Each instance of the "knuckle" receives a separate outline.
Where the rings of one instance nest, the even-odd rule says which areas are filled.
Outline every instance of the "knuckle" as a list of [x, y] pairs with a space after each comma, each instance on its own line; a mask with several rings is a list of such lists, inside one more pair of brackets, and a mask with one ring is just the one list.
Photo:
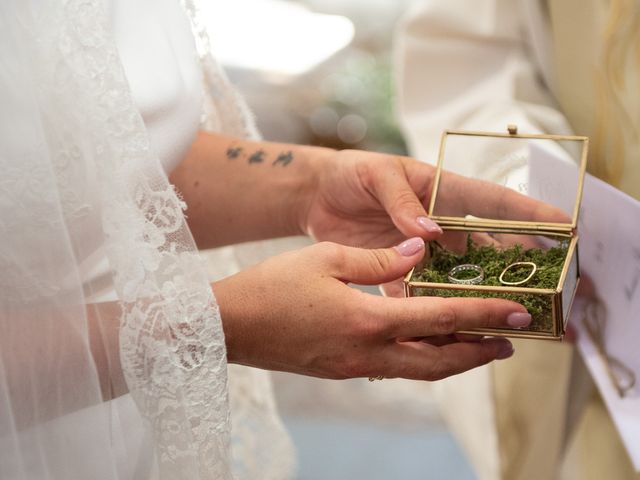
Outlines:
[[393, 208], [399, 211], [408, 210], [410, 211], [415, 209], [417, 204], [417, 198], [415, 194], [411, 191], [407, 191], [399, 192], [393, 202]]
[[391, 261], [388, 255], [385, 251], [381, 250], [371, 250], [369, 257], [369, 266], [371, 271], [378, 274], [383, 274], [389, 270], [391, 266]]
[[497, 326], [501, 323], [502, 317], [496, 309], [495, 306], [497, 305], [490, 299], [480, 299], [481, 301], [478, 305], [477, 312], [478, 326], [485, 327]]
[[379, 319], [376, 315], [366, 313], [362, 311], [356, 311], [351, 314], [352, 320], [349, 335], [353, 340], [374, 340], [380, 338], [384, 333], [387, 325]]
[[337, 268], [342, 267], [346, 260], [346, 253], [344, 248], [336, 243], [324, 241], [316, 244], [316, 248], [318, 251], [319, 256], [323, 259], [325, 263]]
[[377, 181], [376, 176], [376, 169], [371, 167], [371, 162], [359, 162], [355, 164], [355, 169], [356, 175], [360, 182], [369, 190], [374, 188]]
[[457, 315], [455, 310], [451, 306], [444, 304], [437, 312], [433, 321], [433, 328], [436, 333], [444, 335], [453, 333], [456, 331], [457, 323]]
[[402, 157], [387, 154], [377, 153], [368, 153], [368, 161], [358, 162], [355, 166], [357, 175], [363, 185], [370, 190], [376, 190], [389, 175], [395, 175], [403, 171]]

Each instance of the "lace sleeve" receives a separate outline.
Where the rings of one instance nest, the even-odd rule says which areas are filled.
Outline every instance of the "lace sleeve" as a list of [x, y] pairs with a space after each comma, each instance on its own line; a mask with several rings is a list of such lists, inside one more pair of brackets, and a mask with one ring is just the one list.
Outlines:
[[[122, 313], [120, 324], [120, 357], [127, 384], [142, 419], [149, 427], [156, 472], [162, 479], [231, 479], [229, 447], [229, 419], [226, 354], [219, 313], [203, 265], [185, 221], [182, 204], [149, 146], [144, 123], [132, 100], [101, 0], [46, 0], [38, 3], [7, 0], [1, 7], [3, 49], [9, 42], [26, 54], [13, 63], [3, 60], [0, 70], [4, 96], [24, 91], [24, 102], [15, 106], [18, 110], [33, 102], [31, 125], [16, 125], [15, 131], [36, 133], [38, 137], [17, 139], [3, 133], [2, 148], [17, 142], [16, 152], [33, 150], [32, 162], [23, 161], [15, 152], [1, 158], [15, 173], [17, 197], [2, 191], [0, 206], [7, 213], [25, 207], [14, 232], [31, 231], [44, 242], [31, 242], [23, 234], [22, 245], [11, 245], [3, 239], [0, 258], [12, 258], [16, 267], [3, 271], [3, 278], [22, 286], [20, 295], [15, 289], [0, 294], [2, 333], [12, 331], [13, 345], [2, 343], [0, 386], [0, 440], [14, 439], [8, 454], [18, 478], [89, 478], [80, 471], [84, 449], [74, 452], [62, 436], [54, 442], [47, 419], [38, 420], [37, 401], [61, 413], [80, 396], [96, 403], [96, 374], [88, 343], [81, 284], [73, 263], [88, 234], [101, 240], [106, 252]], [[49, 368], [50, 374], [37, 377], [24, 365], [22, 375], [32, 375], [27, 387], [17, 390], [5, 381], [5, 368], [11, 361], [11, 351], [17, 354], [29, 344], [35, 347], [28, 358]], [[64, 324], [45, 307], [46, 318], [34, 319], [34, 327], [29, 330], [23, 316], [6, 313], [30, 310], [36, 305], [63, 308], [76, 314], [66, 314]], [[109, 431], [98, 427], [109, 415], [104, 408], [93, 427], [96, 452], [105, 444], [104, 462], [110, 462]], [[62, 369], [63, 348], [73, 343], [84, 354], [76, 356], [73, 372]], [[101, 465], [93, 478], [115, 478], [118, 465]], [[26, 413], [32, 433], [20, 433], [19, 420]], [[63, 255], [69, 261], [64, 270], [56, 267]], [[10, 227], [1, 217], [0, 231]], [[59, 242], [46, 248], [43, 244], [50, 239]], [[60, 210], [60, 219], [45, 212]], [[36, 203], [46, 208], [40, 216]], [[38, 227], [44, 221], [49, 230]], [[17, 302], [23, 307], [9, 307]]]

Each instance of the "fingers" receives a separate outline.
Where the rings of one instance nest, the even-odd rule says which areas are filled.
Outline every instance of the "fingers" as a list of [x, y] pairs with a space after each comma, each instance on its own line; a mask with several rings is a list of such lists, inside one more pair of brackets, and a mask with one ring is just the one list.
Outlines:
[[400, 160], [395, 162], [387, 162], [384, 169], [375, 169], [370, 172], [370, 188], [387, 212], [398, 229], [406, 236], [419, 236], [428, 240], [436, 239], [442, 234], [442, 230], [437, 223], [429, 218], [421, 201], [409, 182], [404, 166]]
[[511, 342], [503, 338], [488, 338], [473, 342], [448, 343], [438, 347], [420, 342], [414, 342], [396, 343], [389, 346], [384, 353], [381, 370], [372, 374], [421, 380], [438, 380], [467, 371], [486, 364], [497, 359], [505, 359], [511, 357], [514, 352]]
[[531, 321], [531, 316], [522, 305], [511, 301], [495, 299], [466, 298], [413, 297], [404, 299], [390, 298], [374, 298], [368, 301], [371, 315], [376, 316], [387, 338], [408, 337], [427, 337], [437, 335], [448, 335], [463, 330], [482, 328], [515, 328], [527, 326]]
[[323, 250], [322, 254], [327, 265], [331, 268], [333, 276], [343, 281], [367, 285], [376, 285], [389, 282], [403, 276], [424, 256], [425, 248], [424, 241], [418, 237], [413, 237], [392, 248], [382, 249], [364, 249], [342, 246], [335, 244], [326, 244], [322, 246]]
[[442, 206], [447, 212], [437, 212], [441, 215], [450, 215], [459, 216], [472, 215], [482, 218], [560, 223], [569, 222], [570, 218], [561, 210], [553, 206], [523, 195], [511, 189], [491, 183], [468, 178], [448, 172], [443, 172], [440, 188], [438, 194], [438, 205]]

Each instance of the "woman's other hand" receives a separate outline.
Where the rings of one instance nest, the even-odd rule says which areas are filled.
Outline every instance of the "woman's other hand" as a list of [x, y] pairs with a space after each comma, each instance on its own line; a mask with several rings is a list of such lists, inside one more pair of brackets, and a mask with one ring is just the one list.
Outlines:
[[372, 250], [353, 248], [325, 242], [278, 256], [214, 284], [213, 289], [220, 307], [230, 362], [262, 368], [335, 379], [381, 376], [428, 380], [438, 380], [511, 355], [513, 350], [509, 340], [492, 338], [471, 342], [459, 341], [453, 332], [480, 327], [513, 327], [528, 324], [531, 317], [520, 304], [497, 299], [443, 298], [388, 298], [369, 295], [347, 284], [380, 284], [401, 276], [424, 256], [424, 241], [414, 237], [393, 248]]
[[[351, 150], [336, 151], [324, 150], [325, 159], [315, 162], [317, 180], [305, 206], [301, 207], [300, 218], [301, 230], [320, 241], [326, 240], [348, 245], [371, 248], [389, 247], [407, 237], [418, 236], [426, 240], [438, 239], [442, 233], [440, 227], [427, 216], [425, 207], [431, 195], [436, 169], [432, 166], [408, 157]], [[463, 217], [469, 215], [486, 218], [554, 222], [567, 220], [566, 215], [556, 208], [518, 193], [511, 189], [487, 182], [471, 179], [444, 171], [437, 200], [441, 204], [446, 205], [447, 214]]]

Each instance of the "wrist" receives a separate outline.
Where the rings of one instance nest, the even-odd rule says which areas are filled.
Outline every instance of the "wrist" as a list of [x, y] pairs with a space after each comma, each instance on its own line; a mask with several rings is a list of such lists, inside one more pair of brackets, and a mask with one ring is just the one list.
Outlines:
[[300, 182], [297, 190], [295, 199], [292, 203], [292, 207], [291, 218], [297, 232], [302, 235], [310, 235], [309, 221], [308, 220], [310, 211], [317, 198], [320, 183], [325, 172], [330, 169], [336, 156], [337, 151], [331, 148], [312, 146], [304, 146], [304, 152], [307, 168], [304, 173], [305, 178]]
[[234, 295], [233, 280], [233, 276], [212, 283], [211, 286], [218, 308], [225, 341], [227, 360], [230, 363], [238, 363], [238, 349], [236, 344], [237, 330], [239, 327], [237, 320], [237, 312], [233, 311], [237, 300]]

